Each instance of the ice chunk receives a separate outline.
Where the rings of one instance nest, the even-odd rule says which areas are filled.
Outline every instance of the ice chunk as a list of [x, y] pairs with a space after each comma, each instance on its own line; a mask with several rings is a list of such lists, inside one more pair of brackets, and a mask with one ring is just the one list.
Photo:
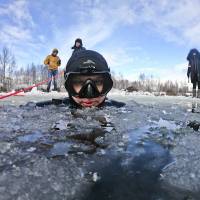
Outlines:
[[10, 150], [11, 146], [11, 143], [5, 142], [0, 142], [0, 153], [2, 153], [2, 154]]
[[93, 175], [92, 179], [95, 183], [96, 182], [100, 179], [100, 177], [97, 172], [94, 172]]
[[43, 136], [41, 132], [37, 131], [34, 132], [34, 133], [22, 136], [18, 137], [18, 140], [22, 142], [35, 142], [40, 138]]

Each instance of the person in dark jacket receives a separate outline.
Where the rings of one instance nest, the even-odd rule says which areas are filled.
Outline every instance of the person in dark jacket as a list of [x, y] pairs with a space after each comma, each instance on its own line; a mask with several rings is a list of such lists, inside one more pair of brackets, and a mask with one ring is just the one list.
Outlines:
[[74, 46], [72, 47], [73, 51], [72, 55], [77, 52], [84, 50], [86, 50], [85, 46], [84, 48], [83, 46], [82, 39], [78, 38], [75, 40]]
[[[194, 48], [195, 49], [191, 49], [187, 57], [188, 63], [189, 61], [188, 65], [188, 69], [187, 73], [188, 79], [190, 76], [191, 80], [192, 84], [193, 82], [193, 97], [195, 97], [200, 98], [200, 54], [198, 50]], [[196, 92], [196, 87], [198, 84], [198, 92]]]
[[61, 99], [55, 99], [51, 101], [41, 102], [37, 103], [36, 106], [43, 106], [53, 104], [62, 104], [69, 105], [74, 108], [93, 107], [113, 106], [117, 107], [121, 107], [126, 104], [119, 102], [107, 99], [106, 97], [108, 92], [112, 89], [113, 83], [108, 65], [105, 59], [102, 55], [97, 52], [90, 50], [86, 50], [84, 51], [80, 51], [75, 54], [71, 56], [67, 63], [66, 68], [64, 75], [65, 81], [65, 87], [68, 93], [69, 98]]

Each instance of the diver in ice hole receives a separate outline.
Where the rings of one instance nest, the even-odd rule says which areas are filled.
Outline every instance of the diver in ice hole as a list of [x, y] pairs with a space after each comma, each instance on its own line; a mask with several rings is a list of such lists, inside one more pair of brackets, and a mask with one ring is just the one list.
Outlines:
[[107, 93], [112, 89], [113, 83], [108, 65], [105, 59], [102, 55], [97, 52], [90, 50], [83, 50], [85, 51], [80, 51], [72, 55], [67, 63], [64, 75], [65, 81], [65, 87], [68, 93], [69, 98], [61, 99], [52, 99], [51, 101], [39, 102], [35, 105], [39, 106], [43, 106], [53, 104], [68, 104], [72, 106], [77, 108], [86, 107], [91, 107], [112, 106], [119, 107], [124, 106], [124, 103], [118, 102], [112, 100], [108, 100], [106, 97]]

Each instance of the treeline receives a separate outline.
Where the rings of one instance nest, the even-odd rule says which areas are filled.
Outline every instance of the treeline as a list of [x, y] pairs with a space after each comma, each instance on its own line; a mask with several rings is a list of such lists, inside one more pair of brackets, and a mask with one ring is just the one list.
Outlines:
[[[0, 53], [0, 91], [9, 91], [13, 89], [17, 90], [27, 87], [45, 80], [48, 78], [48, 71], [46, 66], [42, 65], [37, 65], [33, 63], [26, 66], [26, 68], [18, 68], [16, 64], [15, 57], [7, 47], [4, 47]], [[152, 76], [148, 77], [143, 73], [139, 75], [138, 80], [134, 81], [130, 81], [125, 79], [121, 74], [117, 75], [112, 71], [112, 76], [114, 84], [114, 88], [122, 90], [125, 90], [129, 92], [138, 91], [160, 93], [164, 92], [167, 95], [185, 95], [189, 91], [187, 83], [181, 83], [169, 81], [164, 82], [164, 83], [158, 80], [154, 80]], [[59, 89], [64, 91], [64, 78], [60, 75], [57, 80]], [[42, 85], [37, 89], [46, 90], [46, 85]]]
[[[25, 88], [41, 82], [48, 79], [48, 70], [46, 66], [44, 65], [37, 65], [33, 63], [26, 66], [28, 67], [25, 68], [15, 69], [11, 77], [10, 76], [6, 79], [12, 80], [8, 82], [11, 84], [6, 84], [7, 87], [2, 88], [6, 91], [11, 90], [13, 90], [11, 89], [17, 90]], [[57, 78], [58, 87], [59, 89], [63, 88], [64, 82], [63, 76], [62, 78], [61, 76]], [[45, 83], [37, 88], [40, 90], [45, 91], [47, 87], [47, 83]]]
[[[17, 90], [22, 89], [27, 87], [45, 80], [48, 78], [48, 70], [46, 66], [44, 65], [37, 65], [33, 63], [26, 66], [26, 68], [19, 68], [17, 67], [14, 55], [11, 52], [9, 48], [5, 47], [4, 47], [0, 53], [0, 91], [4, 91], [4, 92], [12, 90]], [[58, 83], [58, 87], [62, 86], [64, 81], [62, 77], [58, 77], [57, 81]], [[42, 90], [46, 89], [46, 85], [43, 85], [38, 88]]]
[[149, 77], [148, 77], [143, 73], [141, 73], [136, 81], [131, 81], [127, 80], [121, 75], [117, 76], [117, 79], [114, 73], [113, 77], [114, 87], [115, 88], [122, 90], [126, 90], [128, 92], [136, 92], [140, 91], [153, 93], [159, 95], [165, 94], [168, 95], [172, 96], [181, 95], [188, 95], [189, 91], [190, 93], [188, 85], [186, 82], [179, 82], [175, 81], [175, 82], [169, 80], [164, 82], [162, 82], [159, 80], [155, 80], [152, 75]]
[[11, 88], [12, 80], [13, 73], [15, 68], [16, 68], [16, 63], [14, 55], [11, 52], [8, 48], [4, 47], [2, 50], [2, 52], [0, 54], [0, 89], [2, 90], [6, 90]]

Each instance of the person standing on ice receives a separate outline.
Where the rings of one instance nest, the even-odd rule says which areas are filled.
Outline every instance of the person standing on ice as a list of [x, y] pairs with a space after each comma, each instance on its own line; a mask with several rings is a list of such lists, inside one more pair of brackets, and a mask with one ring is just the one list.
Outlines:
[[[187, 57], [188, 63], [189, 61], [188, 66], [188, 70], [187, 72], [188, 80], [190, 76], [191, 80], [192, 84], [193, 82], [193, 97], [195, 97], [200, 98], [200, 54], [198, 50], [194, 48], [195, 49], [191, 49]], [[198, 84], [198, 92], [196, 92], [196, 87]]]
[[58, 49], [54, 48], [51, 55], [48, 55], [44, 61], [44, 64], [48, 66], [48, 77], [49, 79], [47, 88], [47, 92], [51, 91], [50, 90], [52, 78], [53, 76], [54, 90], [55, 91], [59, 90], [58, 89], [57, 87], [56, 76], [58, 73], [58, 68], [61, 64], [61, 60], [60, 59], [57, 55], [58, 55]]
[[74, 46], [70, 48], [74, 49], [73, 50], [72, 56], [73, 55], [77, 52], [84, 50], [86, 50], [86, 49], [84, 46], [83, 48], [82, 39], [78, 38], [75, 40]]

